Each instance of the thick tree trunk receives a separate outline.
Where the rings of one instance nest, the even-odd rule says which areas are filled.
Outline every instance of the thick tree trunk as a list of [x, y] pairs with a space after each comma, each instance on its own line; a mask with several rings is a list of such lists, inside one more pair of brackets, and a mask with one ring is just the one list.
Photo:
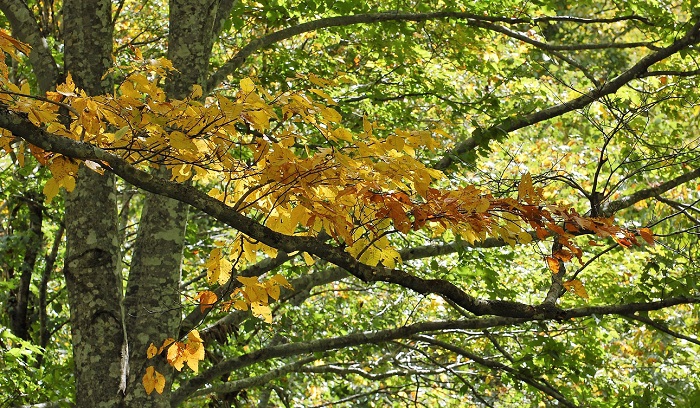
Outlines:
[[[81, 166], [75, 190], [66, 197], [66, 249], [65, 274], [71, 313], [71, 327], [76, 380], [76, 405], [80, 407], [115, 407], [123, 404], [122, 348], [125, 344], [122, 302], [122, 283], [114, 175], [109, 174], [101, 175]], [[77, 85], [91, 95], [111, 92], [111, 81], [103, 76], [112, 63], [112, 45], [111, 2], [107, 0], [66, 0], [63, 8], [65, 44], [65, 66]]]
[[[182, 317], [179, 288], [181, 260], [188, 207], [180, 202], [161, 196], [147, 193], [129, 275], [125, 303], [130, 353], [130, 367], [126, 405], [130, 407], [170, 407], [170, 388], [173, 379], [173, 369], [161, 358], [146, 360], [146, 351], [151, 341], [159, 346], [167, 338], [177, 338]], [[169, 56], [178, 72], [168, 81], [167, 92], [170, 98], [182, 98], [189, 93], [193, 84], [204, 84], [216, 31], [221, 19], [216, 17], [220, 13], [227, 15], [233, 2], [223, 1], [223, 8], [209, 0], [170, 1]], [[147, 395], [141, 383], [146, 367], [151, 365], [166, 377], [166, 389], [162, 395], [155, 394]], [[151, 295], [156, 292], [161, 293], [157, 299]]]
[[[182, 315], [179, 290], [181, 261], [188, 206], [178, 201], [148, 193], [140, 221], [127, 287], [125, 302], [127, 328], [130, 353], [130, 360], [127, 394], [125, 401], [127, 407], [169, 407], [169, 391], [172, 384], [172, 370], [162, 358], [146, 360], [146, 351], [151, 341], [159, 347], [166, 338], [173, 338], [177, 335]], [[166, 391], [161, 395], [153, 393], [148, 397], [141, 382], [146, 366], [155, 365], [155, 369], [166, 376]]]
[[66, 248], [65, 275], [70, 304], [71, 326], [76, 382], [76, 405], [80, 407], [120, 407], [122, 396], [120, 392], [122, 373], [122, 348], [124, 344], [124, 331], [122, 306], [122, 280], [120, 270], [120, 252], [117, 239], [116, 194], [113, 176], [102, 176], [81, 165], [75, 190], [66, 197]]

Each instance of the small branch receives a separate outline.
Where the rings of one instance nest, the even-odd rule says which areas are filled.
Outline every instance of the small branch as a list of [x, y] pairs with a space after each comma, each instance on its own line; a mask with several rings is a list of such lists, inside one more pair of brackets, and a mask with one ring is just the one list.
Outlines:
[[531, 114], [507, 119], [487, 129], [482, 130], [479, 135], [475, 135], [459, 143], [432, 167], [439, 170], [444, 170], [451, 166], [458, 157], [507, 133], [536, 124], [584, 107], [599, 99], [616, 92], [628, 83], [646, 72], [649, 67], [700, 41], [700, 19], [693, 26], [683, 37], [673, 42], [670, 46], [651, 53], [640, 60], [626, 71], [605, 84], [569, 101], [540, 110]]
[[248, 377], [240, 380], [213, 385], [209, 387], [203, 388], [193, 393], [191, 396], [199, 396], [214, 393], [233, 393], [245, 389], [264, 385], [274, 379], [295, 371], [299, 371], [305, 365], [320, 358], [312, 356], [301, 359], [293, 363], [285, 365], [275, 369], [271, 370], [264, 374], [254, 377]]
[[658, 322], [651, 319], [647, 317], [636, 314], [625, 314], [624, 317], [644, 323], [660, 331], [675, 337], [695, 344], [700, 346], [700, 340], [694, 337], [687, 336], [674, 331], [670, 329], [663, 323]]
[[[600, 23], [609, 23], [617, 21], [633, 20], [648, 22], [645, 18], [634, 16], [627, 16], [616, 19], [584, 19], [566, 16], [537, 18], [522, 18], [492, 17], [462, 12], [446, 11], [428, 13], [412, 13], [392, 12], [372, 13], [324, 18], [303, 23], [277, 31], [251, 41], [241, 49], [217, 71], [213, 73], [207, 82], [205, 93], [210, 92], [229, 75], [233, 74], [238, 68], [242, 66], [247, 58], [254, 53], [276, 43], [293, 37], [297, 35], [325, 28], [346, 26], [358, 24], [368, 24], [393, 21], [403, 21], [420, 22], [439, 19], [451, 19], [464, 20], [465, 24], [501, 32], [514, 38], [525, 41], [520, 35], [504, 27], [498, 26], [493, 23], [514, 24], [535, 24], [539, 22], [558, 21], [583, 24]], [[528, 40], [526, 42], [543, 47], [547, 46], [552, 50], [568, 50], [597, 49], [615, 47], [650, 46], [646, 43], [622, 44], [587, 44], [554, 46], [537, 42], [526, 37], [522, 36]]]
[[688, 77], [700, 75], [700, 69], [695, 69], [697, 70], [687, 71], [665, 70], [653, 71], [649, 71], [644, 73], [639, 76], [639, 78], [662, 76]]
[[653, 197], [658, 196], [680, 185], [696, 178], [700, 177], [700, 167], [695, 170], [684, 174], [657, 186], [646, 189], [640, 190], [622, 199], [610, 202], [604, 206], [602, 212], [603, 216], [610, 216], [621, 209], [629, 207], [640, 201]]
[[538, 380], [527, 374], [521, 371], [493, 360], [488, 360], [455, 345], [438, 340], [422, 335], [417, 335], [413, 337], [418, 340], [453, 352], [468, 358], [472, 360], [478, 364], [491, 369], [506, 372], [515, 378], [539, 390], [560, 402], [564, 406], [571, 408], [576, 408], [577, 406], [564, 397], [559, 391], [542, 381]]

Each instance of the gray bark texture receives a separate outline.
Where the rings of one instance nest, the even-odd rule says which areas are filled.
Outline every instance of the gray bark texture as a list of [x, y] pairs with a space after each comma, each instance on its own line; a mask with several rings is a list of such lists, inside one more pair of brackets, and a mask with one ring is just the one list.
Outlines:
[[[122, 303], [122, 286], [115, 183], [113, 175], [101, 175], [81, 166], [74, 191], [66, 195], [66, 249], [65, 274], [69, 298], [76, 383], [76, 405], [80, 407], [114, 407], [122, 405], [123, 394], [120, 390], [122, 374], [122, 348], [125, 342]], [[64, 3], [65, 69], [72, 75], [76, 85], [93, 96], [111, 91], [110, 78], [102, 78], [111, 64], [112, 45], [111, 4], [110, 0], [69, 0]]]
[[[151, 342], [159, 347], [166, 338], [176, 338], [181, 318], [180, 295], [179, 291], [182, 251], [187, 215], [187, 205], [175, 200], [147, 192], [140, 223], [130, 270], [125, 301], [126, 320], [130, 355], [129, 360], [129, 371], [125, 403], [126, 407], [169, 407], [169, 395], [173, 371], [163, 358], [146, 359], [146, 351]], [[153, 364], [156, 370], [166, 377], [166, 388], [163, 394], [154, 393], [147, 395], [141, 381], [146, 368]]]
[[[146, 360], [146, 351], [151, 342], [159, 347], [166, 338], [178, 338], [182, 316], [179, 291], [181, 262], [188, 208], [183, 202], [147, 192], [129, 275], [125, 300], [126, 318], [130, 354], [126, 406], [135, 408], [148, 406], [166, 408], [170, 406], [170, 387], [173, 382], [174, 371], [162, 357]], [[193, 84], [203, 85], [206, 78], [211, 51], [221, 19], [221, 13], [227, 15], [232, 5], [227, 1], [220, 3], [207, 0], [175, 0], [170, 2], [170, 16], [168, 57], [177, 71], [167, 82], [167, 95], [172, 98], [183, 98], [189, 94]], [[147, 395], [141, 383], [146, 368], [151, 365], [166, 378], [166, 388], [163, 394], [154, 393]]]

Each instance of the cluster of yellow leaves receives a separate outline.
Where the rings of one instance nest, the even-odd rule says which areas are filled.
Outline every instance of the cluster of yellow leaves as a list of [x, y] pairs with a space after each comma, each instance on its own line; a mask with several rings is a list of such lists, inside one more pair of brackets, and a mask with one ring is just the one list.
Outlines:
[[[167, 362], [180, 372], [186, 363], [196, 374], [198, 371], [198, 363], [203, 360], [205, 355], [203, 342], [197, 330], [193, 330], [188, 334], [186, 342], [180, 342], [170, 338], [166, 339], [158, 349], [152, 342], [147, 351], [147, 357], [150, 359], [161, 354], [165, 349]], [[148, 366], [142, 380], [142, 384], [149, 395], [155, 390], [159, 393], [163, 392], [165, 385], [165, 377], [152, 366]]]
[[250, 308], [254, 316], [261, 318], [268, 323], [272, 323], [272, 313], [269, 304], [269, 298], [279, 300], [281, 287], [292, 289], [291, 284], [282, 275], [276, 274], [264, 282], [259, 282], [258, 277], [244, 277], [240, 276], [236, 278], [243, 286], [235, 290], [230, 297], [234, 298], [239, 294], [243, 297], [233, 300], [233, 308], [240, 310], [248, 310]]

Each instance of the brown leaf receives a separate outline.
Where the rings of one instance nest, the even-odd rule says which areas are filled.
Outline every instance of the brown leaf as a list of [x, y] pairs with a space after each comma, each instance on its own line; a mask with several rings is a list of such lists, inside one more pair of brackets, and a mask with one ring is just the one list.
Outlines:
[[655, 242], [652, 231], [648, 228], [642, 228], [638, 230], [639, 235], [650, 245], [653, 246], [655, 245]]

